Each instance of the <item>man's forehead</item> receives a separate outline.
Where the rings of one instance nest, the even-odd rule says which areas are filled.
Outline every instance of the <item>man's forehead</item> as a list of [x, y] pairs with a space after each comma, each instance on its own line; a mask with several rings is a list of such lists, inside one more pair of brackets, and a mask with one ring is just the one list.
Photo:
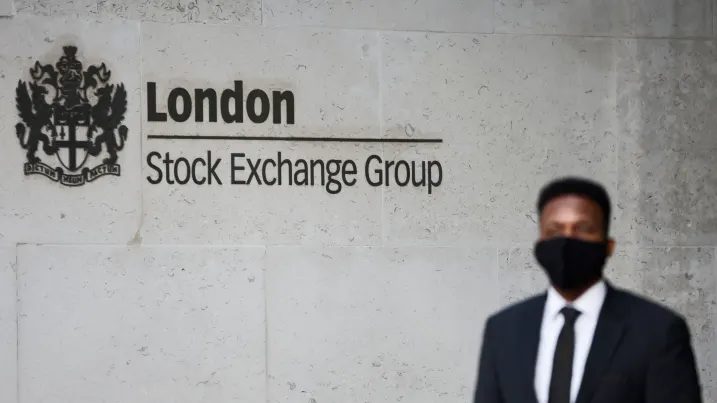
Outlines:
[[541, 217], [550, 218], [557, 216], [579, 216], [599, 214], [601, 210], [598, 204], [594, 201], [586, 197], [578, 195], [569, 194], [556, 197], [548, 202], [544, 207]]

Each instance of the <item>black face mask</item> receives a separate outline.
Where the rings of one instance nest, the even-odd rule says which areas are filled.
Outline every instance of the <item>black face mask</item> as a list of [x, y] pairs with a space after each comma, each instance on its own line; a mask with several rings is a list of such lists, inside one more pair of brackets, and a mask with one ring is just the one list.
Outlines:
[[547, 274], [552, 285], [557, 288], [565, 290], [574, 290], [583, 288], [602, 277], [604, 265], [607, 259], [607, 242], [591, 242], [573, 238], [561, 237], [540, 241], [535, 245], [534, 256]]

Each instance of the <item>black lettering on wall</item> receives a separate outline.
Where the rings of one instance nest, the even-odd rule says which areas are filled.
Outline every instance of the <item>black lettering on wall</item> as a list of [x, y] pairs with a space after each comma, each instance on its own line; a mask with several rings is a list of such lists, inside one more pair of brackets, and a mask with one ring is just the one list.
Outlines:
[[343, 173], [343, 179], [344, 183], [348, 186], [354, 186], [357, 181], [355, 177], [351, 178], [347, 178], [347, 175], [351, 176], [357, 174], [357, 168], [355, 162], [352, 160], [348, 160], [344, 162]]
[[[294, 175], [294, 184], [304, 186], [308, 185], [308, 162], [304, 159], [299, 159], [296, 163], [297, 169]], [[287, 159], [287, 163], [291, 164], [290, 163]]]
[[265, 123], [271, 115], [273, 124], [295, 124], [295, 97], [291, 91], [271, 91], [271, 97], [266, 91], [259, 89], [253, 89], [248, 93], [244, 103], [244, 86], [242, 80], [235, 80], [232, 88], [226, 88], [218, 96], [218, 90], [211, 88], [196, 88], [192, 90], [180, 87], [173, 88], [169, 93], [167, 101], [167, 112], [158, 112], [157, 107], [157, 86], [155, 82], [147, 82], [147, 114], [149, 122], [167, 122], [167, 114], [174, 122], [186, 122], [192, 118], [196, 122], [217, 122], [220, 114], [224, 123], [243, 123], [245, 114], [252, 123]]
[[[412, 175], [407, 161], [401, 160], [396, 163], [395, 174], [395, 182], [401, 187], [405, 187], [410, 181]], [[402, 167], [405, 172], [405, 180], [400, 179], [401, 176], [400, 173]], [[415, 164], [413, 167], [415, 168]]]
[[[247, 114], [251, 121], [255, 123], [264, 123], [268, 117], [270, 110], [269, 97], [264, 91], [255, 89], [250, 92], [247, 97]], [[257, 99], [259, 102], [259, 110], [257, 113]]]
[[316, 184], [314, 182], [315, 178], [317, 165], [320, 166], [319, 168], [321, 176], [321, 183], [323, 184], [325, 181], [325, 175], [324, 162], [321, 160], [311, 160], [310, 163], [310, 171], [311, 181], [310, 183], [312, 187]]
[[[283, 157], [281, 152], [277, 152], [276, 158], [271, 157], [254, 159], [249, 158], [243, 153], [231, 153], [231, 184], [263, 186], [280, 186], [285, 183], [289, 186], [321, 186], [331, 195], [339, 194], [344, 188], [356, 185], [357, 165], [353, 160], [329, 159], [301, 159], [293, 160]], [[443, 170], [439, 161], [384, 160], [378, 155], [371, 155], [366, 159], [364, 170], [366, 182], [372, 187], [396, 185], [400, 187], [412, 186], [426, 189], [429, 195], [442, 184]], [[207, 150], [206, 157], [189, 158], [182, 156], [174, 158], [167, 152], [163, 155], [153, 150], [147, 156], [146, 161], [152, 173], [146, 177], [149, 183], [154, 184], [164, 183], [182, 185], [190, 184], [201, 185], [217, 183], [223, 185], [217, 173], [221, 158], [213, 158], [211, 150]], [[248, 176], [239, 175], [239, 171], [248, 171]]]
[[148, 122], [167, 122], [167, 114], [162, 112], [162, 113], [157, 112], [156, 89], [156, 83], [152, 82], [147, 82], [147, 95], [148, 117]]
[[[178, 184], [183, 185], [188, 183], [192, 174], [189, 162], [185, 157], [179, 157], [174, 164], [174, 177]], [[180, 176], [180, 167], [183, 167], [184, 174]]]
[[175, 160], [170, 157], [170, 153], [166, 151], [164, 159], [161, 160], [164, 166], [164, 170], [155, 164], [155, 160], [163, 157], [160, 153], [155, 151], [151, 152], [147, 155], [147, 164], [157, 175], [157, 179], [147, 175], [148, 182], [155, 185], [161, 183], [185, 185], [191, 181], [197, 185], [210, 185], [214, 184], [223, 185], [217, 173], [217, 168], [221, 162], [221, 158], [213, 159], [211, 151], [208, 150], [206, 159], [201, 157], [194, 158], [191, 162], [186, 157], [181, 157]]
[[[421, 167], [420, 171], [416, 169], [415, 162], [415, 161], [411, 163], [413, 172], [415, 172], [414, 176], [412, 179], [412, 183], [414, 187], [423, 186], [427, 185], [426, 184], [426, 162], [424, 161], [421, 162]], [[420, 181], [417, 181], [418, 177], [418, 172], [420, 172], [420, 177], [421, 177]]]
[[[442, 182], [442, 167], [439, 161], [430, 161], [428, 164], [427, 174], [429, 186], [428, 187], [428, 193], [431, 194], [433, 187], [438, 187]], [[437, 172], [433, 173], [435, 167]]]
[[376, 161], [379, 165], [383, 160], [377, 155], [372, 155], [366, 160], [365, 167], [365, 176], [366, 180], [369, 185], [374, 187], [381, 186], [383, 182], [383, 177], [381, 169], [375, 169], [374, 172], [379, 177], [371, 176], [370, 172], [369, 172], [372, 166], [372, 162]]
[[245, 157], [245, 153], [232, 153], [230, 157], [231, 164], [230, 169], [231, 167], [231, 184], [240, 184], [245, 185], [246, 181], [236, 178], [236, 171], [241, 171], [245, 170], [245, 167], [240, 165], [236, 165], [235, 158], [241, 158]]
[[204, 122], [204, 115], [205, 101], [208, 101], [209, 105], [208, 104], [209, 120], [211, 122], [217, 122], [217, 95], [214, 89], [208, 88], [210, 89], [196, 89], [195, 92], [196, 103], [195, 107], [196, 121], [199, 122]]
[[[170, 91], [168, 99], [168, 112], [170, 117], [177, 122], [184, 122], [188, 120], [191, 115], [192, 109], [192, 102], [190, 93], [185, 88], [177, 87]], [[177, 111], [180, 97], [182, 102], [182, 112]]]
[[294, 104], [294, 94], [290, 91], [273, 91], [273, 124], [282, 124], [282, 111], [281, 106], [283, 101], [287, 107], [285, 109], [286, 113], [286, 124], [294, 124], [294, 113], [295, 109]]
[[[282, 185], [282, 169], [287, 166], [288, 172], [287, 176], [288, 178], [288, 184], [291, 185], [296, 182], [298, 185], [298, 179], [296, 179], [292, 173], [293, 168], [290, 160], [282, 158], [281, 153], [282, 152], [278, 152], [278, 185]], [[306, 173], [305, 169], [303, 173], [304, 175], [304, 180], [306, 180]], [[304, 161], [304, 167], [307, 162], [301, 159], [296, 162]]]
[[438, 187], [442, 182], [442, 165], [437, 161], [423, 161], [418, 169], [416, 161], [410, 162], [404, 160], [392, 161], [383, 161], [378, 155], [372, 155], [366, 160], [365, 169], [365, 176], [368, 184], [375, 187], [380, 186], [390, 186], [392, 182], [401, 187], [405, 187], [410, 183], [416, 187], [428, 187], [428, 194], [432, 194], [434, 187]]
[[170, 157], [169, 152], [167, 152], [163, 161], [165, 165], [165, 180], [167, 184], [172, 184], [176, 183], [170, 178], [170, 173], [172, 172], [170, 167], [172, 166], [174, 162]]
[[147, 176], [148, 182], [155, 185], [161, 183], [162, 179], [162, 170], [153, 163], [153, 159], [157, 158], [161, 158], [161, 153], [154, 151], [148, 154], [146, 160], [149, 167], [157, 173], [157, 178], [153, 179], [151, 176]]
[[262, 184], [258, 171], [259, 166], [261, 162], [261, 159], [257, 159], [257, 160], [255, 164], [252, 163], [252, 160], [248, 159], [247, 158], [247, 162], [248, 164], [250, 169], [250, 173], [249, 177], [247, 181], [247, 184], [251, 184], [254, 177], [258, 183], [258, 186]]
[[[234, 81], [234, 89], [226, 89], [222, 92], [221, 99], [221, 111], [222, 119], [227, 123], [243, 123], [243, 85], [242, 81]], [[230, 108], [230, 101], [233, 101], [234, 105], [233, 112]]]
[[277, 181], [277, 179], [276, 178], [272, 179], [268, 179], [267, 171], [267, 167], [269, 164], [273, 164], [275, 168], [276, 167], [276, 163], [274, 160], [269, 159], [265, 160], [262, 169], [262, 175], [266, 184], [270, 186], [274, 185]]

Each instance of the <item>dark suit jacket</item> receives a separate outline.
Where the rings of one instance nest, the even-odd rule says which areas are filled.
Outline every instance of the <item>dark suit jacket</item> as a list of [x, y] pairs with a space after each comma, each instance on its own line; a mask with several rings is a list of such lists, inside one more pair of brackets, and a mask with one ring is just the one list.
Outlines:
[[[599, 318], [576, 403], [702, 403], [701, 389], [688, 327], [684, 319], [669, 309], [627, 291], [619, 290], [608, 284], [606, 297]], [[546, 294], [542, 294], [513, 305], [489, 317], [485, 326], [474, 403], [537, 403], [534, 387], [534, 378], [541, 323]]]

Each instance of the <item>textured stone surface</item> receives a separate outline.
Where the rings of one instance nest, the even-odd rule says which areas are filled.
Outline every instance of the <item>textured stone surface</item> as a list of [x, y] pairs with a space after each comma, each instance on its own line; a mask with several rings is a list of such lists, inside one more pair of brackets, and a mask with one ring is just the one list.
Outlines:
[[498, 272], [497, 274], [499, 286], [500, 299], [502, 306], [506, 306], [545, 291], [549, 285], [546, 275], [535, 260], [532, 245], [528, 246], [517, 246], [510, 248], [499, 249], [498, 254]]
[[596, 177], [614, 192], [616, 182], [615, 149], [613, 47], [610, 40], [585, 38], [560, 38], [520, 36], [475, 36], [404, 34], [384, 35], [382, 53], [385, 57], [382, 85], [385, 136], [393, 138], [443, 138], [445, 143], [437, 145], [386, 145], [383, 150], [387, 159], [407, 155], [416, 155], [440, 161], [444, 168], [443, 185], [435, 194], [429, 195], [421, 189], [385, 188], [384, 231], [388, 244], [472, 245], [483, 242], [511, 244], [532, 241], [535, 229], [535, 199], [540, 186], [555, 176], [569, 174], [584, 174]]
[[261, 0], [242, 0], [236, 1], [214, 0], [181, 0], [177, 1], [159, 0], [144, 1], [122, 0], [98, 0], [98, 11], [102, 17], [112, 18], [116, 17], [134, 20], [179, 23], [197, 22], [212, 23], [225, 23], [237, 25], [261, 25]]
[[264, 402], [265, 396], [264, 248], [244, 248], [236, 249], [183, 247], [179, 248], [69, 247], [45, 247], [23, 246], [18, 251], [19, 293], [21, 300], [19, 390], [25, 402], [118, 401], [145, 403], [168, 401], [184, 403], [231, 401]]
[[[362, 178], [362, 160], [382, 151], [378, 144], [289, 142], [258, 142], [217, 140], [196, 142], [190, 141], [145, 140], [143, 152], [170, 152], [173, 157], [206, 157], [208, 150], [223, 160], [217, 169], [223, 186], [213, 186], [151, 184], [144, 179], [145, 216], [142, 237], [147, 242], [175, 243], [272, 244], [301, 243], [352, 245], [376, 245], [381, 243], [380, 224], [381, 189], [369, 187]], [[296, 109], [295, 125], [255, 124], [246, 120], [241, 124], [219, 122], [151, 123], [144, 124], [144, 134], [341, 137], [379, 137], [378, 113], [377, 54], [376, 35], [351, 31], [324, 33], [311, 30], [291, 31], [255, 29], [238, 29], [222, 26], [185, 25], [168, 28], [164, 25], [150, 24], [143, 31], [143, 78], [157, 82], [158, 109], [166, 111], [167, 93], [174, 87], [201, 88], [214, 87], [219, 94], [223, 89], [233, 87], [233, 80], [244, 80], [245, 95], [253, 88], [290, 90], [294, 93]], [[252, 160], [278, 157], [280, 151], [283, 159], [353, 159], [357, 162], [358, 180], [355, 187], [346, 187], [337, 195], [330, 194], [320, 185], [321, 173], [315, 173], [315, 186], [259, 186], [256, 181], [247, 186], [231, 185], [231, 153], [243, 153]], [[225, 44], [230, 42], [241, 52], [226, 52]], [[249, 172], [245, 161], [246, 171], [237, 173], [239, 178], [247, 179]], [[157, 175], [145, 165], [144, 177]], [[217, 54], [224, 54], [221, 63], [214, 61]], [[177, 44], [176, 37], [187, 39]], [[168, 72], [164, 66], [176, 66]]]
[[344, 402], [386, 401], [435, 402], [468, 401], [473, 391], [483, 321], [496, 307], [497, 299], [494, 274], [496, 259], [495, 249], [466, 250], [454, 248], [311, 248], [277, 247], [268, 249], [267, 294], [269, 402], [339, 401]]
[[706, 402], [717, 402], [717, 356], [714, 342], [717, 337], [717, 328], [715, 322], [717, 318], [717, 286], [714, 248], [648, 248], [640, 249], [631, 247], [619, 252], [612, 265], [615, 278], [621, 279], [618, 285], [626, 284], [631, 288], [675, 310], [686, 317], [691, 331]]
[[98, 16], [98, 5], [97, 0], [64, 0], [60, 1], [54, 0], [14, 0], [14, 7], [17, 13], [56, 17], [57, 16], [65, 16], [70, 17], [85, 18], [89, 17], [93, 18]]
[[[179, 86], [189, 89], [213, 87], [219, 93], [225, 89], [234, 87], [234, 80], [242, 80], [245, 97], [251, 90], [258, 89], [268, 92], [291, 90], [295, 96], [295, 124], [271, 125], [271, 118], [265, 123], [255, 124], [246, 117], [243, 123], [226, 124], [220, 117], [218, 122], [193, 123], [194, 115], [188, 122], [145, 122], [144, 129], [147, 134], [163, 134], [279, 136], [309, 136], [364, 137], [378, 135], [378, 46], [376, 33], [353, 31], [324, 31], [309, 29], [289, 30], [184, 24], [174, 25], [146, 23], [142, 25], [142, 45], [143, 79], [157, 82], [157, 104], [160, 111], [167, 111], [167, 96], [172, 88]], [[286, 123], [286, 108], [282, 108], [282, 123]], [[148, 100], [144, 96], [144, 110]], [[184, 39], [180, 42], [176, 41], [177, 36]]]
[[496, 0], [495, 5], [495, 32], [509, 33], [552, 34], [653, 37], [705, 37], [712, 35], [711, 0], [577, 0], [573, 1], [551, 0]]
[[[605, 183], [614, 199], [618, 254], [609, 262], [607, 275], [615, 284], [651, 297], [683, 313], [690, 320], [707, 403], [717, 403], [717, 312], [715, 183], [717, 58], [714, 42], [684, 38], [714, 36], [715, 0], [385, 0], [175, 0], [68, 0], [0, 0], [0, 19], [0, 245], [51, 243], [59, 246], [20, 246], [17, 269], [15, 245], [0, 250], [0, 402], [261, 403], [468, 402], [473, 391], [484, 318], [507, 304], [544, 290], [548, 281], [533, 259], [532, 243], [537, 235], [535, 200], [540, 185], [560, 174], [587, 174]], [[77, 45], [83, 65], [104, 63], [129, 92], [129, 140], [121, 154], [122, 177], [106, 177], [78, 189], [23, 175], [24, 152], [16, 136], [15, 88], [36, 61], [54, 64], [67, 44]], [[147, 122], [147, 80], [158, 83], [158, 108], [165, 112], [172, 87], [227, 89], [241, 79], [245, 90], [292, 90], [296, 99], [296, 124]], [[243, 153], [252, 160], [278, 157], [356, 160], [358, 184], [332, 196], [319, 184], [311, 187], [231, 185], [231, 153]], [[217, 171], [223, 186], [151, 185], [146, 178], [157, 175], [144, 160], [151, 151], [190, 158], [207, 156], [223, 159]], [[373, 153], [387, 160], [440, 161], [442, 184], [428, 193], [427, 187], [367, 186], [362, 168]], [[338, 137], [443, 138], [439, 145], [324, 143], [260, 141], [178, 141], [146, 139], [151, 134]], [[619, 39], [602, 37], [677, 37], [683, 39]], [[284, 245], [265, 249], [237, 245]]]
[[[107, 243], [125, 243], [132, 239], [138, 229], [141, 212], [140, 178], [141, 150], [139, 87], [139, 24], [124, 22], [106, 22], [98, 23], [65, 19], [20, 16], [0, 22], [0, 106], [0, 116], [6, 117], [0, 122], [0, 142], [3, 152], [0, 162], [3, 174], [0, 178], [0, 242]], [[36, 62], [55, 64], [63, 53], [63, 46], [78, 46], [77, 55], [85, 70], [91, 65], [105, 65], [111, 72], [110, 81], [115, 84], [123, 83], [128, 97], [128, 106], [123, 123], [128, 129], [128, 137], [123, 150], [118, 153], [121, 176], [105, 176], [79, 187], [62, 186], [40, 175], [25, 176], [23, 172], [26, 154], [16, 135], [15, 125], [21, 121], [15, 103], [18, 80], [30, 80], [30, 70]], [[56, 156], [45, 156], [41, 146], [36, 155], [45, 163], [53, 167], [62, 166]], [[101, 163], [107, 154], [103, 152], [97, 157], [87, 161], [87, 168]], [[86, 140], [86, 131], [79, 130], [78, 140]]]
[[15, 14], [14, 8], [13, 4], [14, 0], [0, 0], [0, 16], [11, 16]]
[[714, 129], [717, 125], [717, 91], [717, 54], [714, 43], [678, 40], [621, 40], [618, 52], [618, 105], [620, 130], [619, 167], [620, 171], [619, 202], [624, 222], [631, 224], [623, 236], [633, 243], [662, 246], [675, 245], [714, 245], [717, 241], [717, 215], [712, 202], [717, 196], [714, 178], [717, 173], [717, 139], [714, 135]]
[[359, 2], [348, 0], [288, 0], [263, 0], [263, 18], [266, 26], [295, 26], [299, 25], [390, 30], [401, 30], [488, 33], [493, 31], [493, 1], [489, 0], [364, 0]]
[[1, 247], [0, 252], [0, 366], [0, 401], [10, 403], [17, 403], [17, 303], [16, 280], [15, 247]]

